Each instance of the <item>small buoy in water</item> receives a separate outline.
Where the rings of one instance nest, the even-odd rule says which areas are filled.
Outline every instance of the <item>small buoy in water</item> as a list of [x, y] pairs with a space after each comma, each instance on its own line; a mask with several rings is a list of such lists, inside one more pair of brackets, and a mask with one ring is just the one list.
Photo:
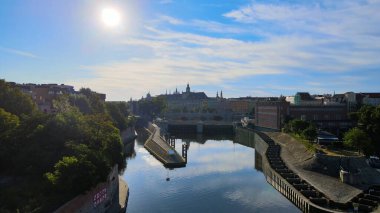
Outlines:
[[170, 181], [170, 178], [166, 178], [166, 181]]

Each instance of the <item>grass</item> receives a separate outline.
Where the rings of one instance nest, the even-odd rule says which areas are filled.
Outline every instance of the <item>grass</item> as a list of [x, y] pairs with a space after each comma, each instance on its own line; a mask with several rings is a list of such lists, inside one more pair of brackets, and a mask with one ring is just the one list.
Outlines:
[[317, 149], [316, 145], [312, 143], [308, 140], [304, 139], [301, 135], [294, 133], [289, 133], [292, 137], [302, 144], [307, 148], [307, 150], [313, 153], [314, 153], [318, 150]]
[[321, 151], [326, 154], [332, 156], [362, 156], [357, 151], [349, 150], [346, 149], [333, 146], [329, 146], [323, 147], [317, 144], [315, 144], [306, 139], [304, 139], [301, 135], [294, 133], [287, 133], [289, 134], [295, 139], [306, 147], [308, 151], [313, 152], [311, 153], [316, 153], [317, 150]]

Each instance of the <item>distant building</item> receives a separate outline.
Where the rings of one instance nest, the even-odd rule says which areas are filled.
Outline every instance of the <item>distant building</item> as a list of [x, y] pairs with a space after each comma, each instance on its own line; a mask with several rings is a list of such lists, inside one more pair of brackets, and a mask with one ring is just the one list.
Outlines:
[[316, 124], [320, 128], [332, 131], [340, 129], [347, 129], [353, 126], [353, 122], [349, 119], [348, 114], [347, 107], [344, 105], [335, 105], [307, 106], [303, 106], [289, 105], [289, 112], [288, 117], [291, 119], [299, 119], [312, 122]]
[[157, 96], [159, 97], [164, 97], [166, 98], [169, 110], [184, 110], [182, 109], [191, 110], [197, 108], [197, 109], [202, 107], [203, 106], [203, 102], [208, 99], [207, 95], [203, 92], [191, 92], [191, 90], [189, 84], [187, 84], [185, 92], [179, 93], [177, 89], [176, 90], [173, 94], [165, 94]]
[[255, 104], [255, 118], [254, 123], [256, 126], [268, 128], [273, 129], [280, 130], [284, 124], [288, 114], [289, 104], [290, 103], [283, 100], [279, 100], [275, 101], [257, 101]]
[[[24, 93], [30, 95], [32, 99], [37, 105], [40, 111], [42, 111], [46, 113], [50, 113], [54, 112], [53, 105], [53, 100], [57, 98], [58, 96], [66, 94], [69, 95], [77, 94], [73, 86], [61, 84], [33, 84], [29, 83], [25, 84], [18, 84], [10, 81], [10, 85], [11, 85], [20, 89]], [[100, 100], [105, 101], [107, 95], [99, 93], [94, 93], [97, 94]]]
[[[348, 117], [348, 109], [345, 103], [327, 99], [329, 97], [325, 95], [321, 96], [312, 96], [308, 93], [297, 93], [294, 97], [294, 104], [287, 102], [288, 98], [277, 101], [258, 101], [255, 105], [255, 125], [257, 126], [279, 130], [280, 130], [287, 119], [299, 119], [313, 122], [320, 128], [336, 132], [335, 130], [343, 129], [347, 129], [353, 126], [353, 122]], [[333, 98], [338, 98], [337, 96], [333, 96]]]
[[380, 93], [359, 93], [357, 96], [357, 98], [360, 104], [363, 104], [375, 106], [379, 106], [380, 104]]
[[32, 99], [37, 105], [39, 109], [40, 110], [44, 112], [49, 113], [53, 112], [52, 105], [53, 100], [60, 95], [67, 94], [75, 94], [75, 91], [73, 86], [66, 85], [62, 84], [61, 85], [55, 84], [13, 84], [13, 86], [17, 87], [24, 93], [30, 95]]
[[318, 98], [312, 97], [309, 93], [305, 92], [298, 92], [294, 97], [294, 105], [323, 105], [324, 101], [323, 96], [321, 99], [320, 97]]

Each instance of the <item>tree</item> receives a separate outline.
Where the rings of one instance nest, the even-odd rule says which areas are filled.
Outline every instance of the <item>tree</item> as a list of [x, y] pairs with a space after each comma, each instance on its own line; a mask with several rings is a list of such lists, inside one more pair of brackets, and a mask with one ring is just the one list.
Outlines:
[[0, 139], [4, 139], [2, 138], [10, 134], [10, 132], [18, 127], [19, 123], [20, 122], [18, 117], [17, 116], [5, 111], [3, 108], [0, 108]]
[[292, 131], [298, 134], [301, 134], [305, 129], [309, 127], [310, 123], [309, 122], [298, 119], [293, 119], [295, 120], [291, 120], [289, 123]]
[[115, 126], [118, 127], [120, 131], [122, 131], [128, 127], [128, 114], [129, 116], [128, 108], [125, 102], [106, 102], [106, 106], [107, 112], [110, 116]]
[[317, 130], [315, 126], [311, 125], [309, 125], [309, 127], [303, 130], [302, 133], [303, 137], [310, 141], [313, 141], [317, 136]]
[[370, 137], [371, 141], [371, 146], [376, 150], [373, 150], [379, 154], [380, 154], [380, 106], [374, 107], [375, 106], [363, 105], [359, 110], [359, 111], [351, 115], [352, 118], [355, 118], [358, 123], [358, 128], [362, 130]]
[[91, 114], [93, 111], [89, 100], [86, 95], [80, 94], [76, 94], [74, 95], [70, 95], [69, 97], [69, 101], [71, 105], [77, 107], [81, 113], [86, 114], [84, 115]]
[[344, 145], [348, 147], [358, 149], [359, 151], [363, 151], [364, 154], [367, 155], [371, 154], [373, 151], [371, 144], [371, 140], [367, 134], [362, 130], [356, 127], [352, 129], [345, 133], [344, 138]]
[[89, 189], [96, 184], [95, 180], [92, 178], [96, 173], [96, 167], [89, 161], [83, 158], [78, 159], [77, 157], [71, 156], [64, 156], [60, 161], [55, 164], [54, 168], [54, 172], [50, 173], [50, 172], [46, 173], [45, 176], [50, 183], [57, 189], [62, 192], [70, 194], [76, 194], [81, 193]]
[[91, 113], [105, 113], [105, 106], [104, 101], [101, 100], [99, 94], [96, 94], [98, 93], [92, 91], [91, 89], [87, 88], [81, 88], [79, 91], [79, 93], [85, 95], [88, 99], [90, 103], [91, 107]]
[[27, 95], [22, 93], [18, 88], [10, 86], [10, 85], [3, 80], [0, 80], [0, 108], [2, 108], [6, 111], [15, 115], [20, 116], [23, 114], [26, 115], [32, 114], [37, 108], [35, 104], [32, 100], [30, 96]]

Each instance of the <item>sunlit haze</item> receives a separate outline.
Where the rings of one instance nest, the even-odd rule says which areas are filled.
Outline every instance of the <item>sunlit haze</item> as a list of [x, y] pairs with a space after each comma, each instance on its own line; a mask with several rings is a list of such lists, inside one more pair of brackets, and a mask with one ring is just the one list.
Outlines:
[[106, 26], [111, 27], [115, 27], [119, 25], [120, 25], [121, 20], [121, 16], [120, 12], [113, 8], [105, 8], [102, 10], [101, 17], [103, 22]]

